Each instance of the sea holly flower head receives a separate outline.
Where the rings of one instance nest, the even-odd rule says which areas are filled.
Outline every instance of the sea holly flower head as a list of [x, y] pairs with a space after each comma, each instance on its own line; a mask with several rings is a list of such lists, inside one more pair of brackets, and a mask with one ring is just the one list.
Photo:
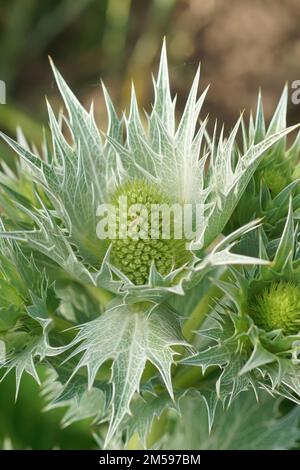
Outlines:
[[[298, 334], [294, 334], [295, 317], [290, 317], [288, 325], [274, 330], [270, 320], [258, 321], [264, 309], [269, 307], [266, 294], [283, 281], [295, 301], [298, 271], [298, 251], [291, 250], [290, 238], [295, 242], [291, 208], [285, 231], [273, 257], [265, 254], [275, 246], [265, 247], [263, 243], [254, 255], [244, 252], [238, 242], [250, 238], [260, 222], [255, 218], [228, 230], [237, 206], [268, 152], [281, 149], [282, 139], [297, 126], [286, 128], [278, 115], [266, 133], [261, 133], [262, 125], [256, 125], [254, 135], [245, 138], [242, 151], [235, 142], [243, 122], [241, 117], [227, 137], [216, 130], [211, 141], [207, 136], [207, 119], [199, 119], [207, 89], [198, 97], [199, 69], [196, 74], [180, 119], [176, 121], [175, 102], [170, 90], [166, 49], [164, 43], [157, 77], [154, 81], [154, 102], [151, 113], [142, 118], [133, 86], [129, 111], [120, 119], [105, 87], [103, 91], [108, 114], [108, 127], [105, 134], [99, 130], [94, 118], [93, 107], [88, 111], [83, 108], [53, 64], [52, 69], [67, 111], [57, 117], [47, 102], [51, 140], [44, 139], [42, 155], [28, 145], [23, 135], [18, 134], [18, 143], [6, 135], [0, 134], [21, 158], [16, 177], [6, 167], [0, 176], [1, 228], [0, 285], [0, 333], [5, 349], [3, 364], [7, 372], [15, 370], [18, 389], [23, 372], [28, 372], [39, 382], [36, 364], [39, 360], [55, 371], [55, 391], [51, 390], [51, 407], [70, 405], [66, 422], [82, 417], [92, 417], [102, 425], [104, 447], [125, 431], [128, 415], [140, 399], [151, 396], [150, 416], [145, 433], [156, 416], [172, 401], [176, 410], [183, 392], [179, 390], [185, 366], [178, 364], [178, 357], [195, 350], [192, 340], [195, 317], [189, 309], [195, 307], [197, 326], [201, 323], [196, 304], [211, 284], [221, 287], [228, 297], [217, 313], [209, 318], [218, 325], [208, 329], [205, 335], [218, 342], [217, 347], [187, 358], [185, 363], [220, 366], [223, 370], [215, 388], [227, 397], [229, 386], [232, 398], [251, 384], [268, 388], [271, 382], [282, 387], [293, 374], [292, 368], [297, 360]], [[230, 265], [255, 266], [244, 279], [241, 268], [233, 270], [237, 285], [219, 280]], [[252, 314], [248, 302], [251, 289], [255, 289], [258, 317]], [[261, 366], [269, 381], [257, 378], [257, 367]], [[276, 197], [286, 200], [286, 187]], [[209, 398], [205, 390], [202, 396], [213, 404], [215, 395]], [[270, 368], [276, 362], [283, 375]], [[9, 309], [4, 299], [10, 299]]]
[[169, 219], [163, 219], [164, 210], [173, 207], [169, 199], [162, 191], [159, 186], [141, 179], [128, 182], [118, 187], [110, 198], [111, 202], [116, 209], [113, 238], [110, 240], [111, 244], [110, 261], [119, 269], [136, 285], [143, 285], [147, 283], [151, 265], [154, 264], [159, 274], [163, 276], [167, 275], [174, 269], [179, 268], [189, 261], [191, 254], [188, 250], [187, 242], [184, 238], [182, 232], [182, 219], [181, 206], [175, 206], [181, 212], [177, 222], [180, 226], [179, 238], [176, 238], [176, 230], [174, 213], [168, 213]]
[[195, 354], [183, 360], [183, 363], [197, 365], [204, 371], [211, 366], [218, 366], [221, 371], [218, 378], [215, 399], [210, 402], [212, 417], [218, 400], [228, 403], [243, 390], [257, 390], [261, 388], [299, 402], [300, 398], [300, 388], [296, 378], [299, 374], [300, 314], [299, 253], [298, 226], [295, 230], [293, 221], [292, 202], [291, 200], [284, 230], [280, 239], [269, 241], [262, 231], [260, 238], [260, 257], [267, 259], [271, 256], [269, 266], [258, 266], [251, 268], [235, 269], [231, 268], [228, 280], [215, 280], [225, 295], [221, 301], [217, 302], [212, 313], [199, 331], [199, 336], [210, 339], [209, 347], [205, 347]]
[[[264, 229], [269, 236], [276, 238], [282, 233], [288, 210], [290, 196], [293, 195], [293, 207], [296, 212], [299, 208], [300, 201], [299, 194], [299, 177], [298, 166], [300, 147], [300, 132], [291, 144], [285, 138], [268, 149], [239, 202], [236, 209], [227, 226], [225, 231], [231, 231], [252, 219], [258, 217], [264, 217]], [[250, 119], [248, 125], [243, 118], [243, 149], [247, 148], [251, 142], [258, 142], [274, 132], [285, 128], [287, 123], [288, 89], [286, 85], [279, 101], [269, 125], [265, 122], [262, 96], [259, 92], [257, 103], [256, 114], [250, 114]]]
[[272, 283], [262, 291], [262, 293], [256, 296], [250, 308], [249, 314], [252, 317], [255, 324], [267, 332], [275, 330], [280, 330], [286, 335], [291, 335], [299, 333], [300, 327], [300, 286], [299, 286], [290, 282], [281, 281]]

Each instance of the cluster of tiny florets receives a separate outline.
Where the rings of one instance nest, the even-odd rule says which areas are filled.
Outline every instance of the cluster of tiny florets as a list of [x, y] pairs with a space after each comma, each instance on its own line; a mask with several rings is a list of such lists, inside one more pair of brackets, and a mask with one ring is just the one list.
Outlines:
[[[161, 215], [159, 215], [159, 229], [156, 238], [143, 238], [143, 220], [139, 216], [139, 236], [130, 236], [130, 227], [136, 217], [127, 213], [127, 226], [128, 236], [122, 239], [119, 235], [120, 224], [119, 201], [120, 196], [126, 196], [128, 208], [135, 204], [141, 204], [150, 213], [152, 205], [170, 204], [168, 198], [160, 189], [157, 185], [148, 182], [144, 180], [132, 180], [120, 185], [114, 192], [110, 199], [116, 208], [116, 239], [110, 241], [112, 246], [111, 251], [111, 261], [117, 267], [136, 285], [142, 285], [148, 282], [150, 268], [153, 261], [157, 270], [161, 275], [165, 276], [170, 273], [173, 269], [180, 266], [186, 262], [188, 258], [188, 253], [186, 249], [186, 240], [175, 240], [172, 236], [172, 231], [170, 239], [166, 239], [162, 237]], [[151, 220], [150, 215], [144, 222], [147, 226], [148, 235], [151, 231]]]
[[297, 334], [300, 330], [300, 286], [299, 286], [290, 282], [281, 281], [273, 283], [262, 291], [262, 293], [256, 296], [250, 308], [250, 314], [257, 326], [267, 331], [278, 330], [278, 329], [282, 330], [284, 334]]
[[273, 197], [279, 194], [290, 182], [290, 180], [288, 176], [284, 170], [280, 167], [276, 167], [274, 168], [268, 168], [263, 171], [263, 180], [266, 185], [269, 189]]

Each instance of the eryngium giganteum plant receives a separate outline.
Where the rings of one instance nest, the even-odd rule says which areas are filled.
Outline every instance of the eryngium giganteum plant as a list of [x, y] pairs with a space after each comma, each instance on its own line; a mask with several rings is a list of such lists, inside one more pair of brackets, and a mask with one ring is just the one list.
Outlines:
[[[298, 357], [300, 321], [299, 251], [293, 201], [297, 180], [293, 177], [299, 149], [299, 138], [287, 151], [285, 137], [298, 126], [285, 128], [286, 91], [266, 131], [260, 97], [256, 117], [247, 128], [241, 117], [226, 138], [223, 130], [209, 138], [206, 119], [199, 118], [206, 91], [198, 97], [199, 69], [196, 74], [180, 120], [175, 120], [175, 101], [170, 92], [166, 50], [164, 44], [157, 78], [154, 82], [154, 103], [150, 114], [140, 113], [133, 87], [129, 112], [119, 118], [104, 85], [103, 90], [108, 116], [107, 133], [98, 130], [93, 114], [82, 107], [52, 63], [52, 68], [67, 111], [57, 117], [48, 103], [50, 135], [43, 143], [41, 155], [29, 146], [19, 129], [17, 142], [5, 135], [1, 135], [20, 157], [14, 172], [3, 164], [1, 175], [0, 331], [2, 350], [1, 364], [6, 374], [15, 371], [17, 394], [23, 373], [28, 372], [40, 383], [38, 364], [43, 364], [49, 372], [42, 391], [49, 402], [47, 408], [68, 407], [62, 423], [65, 427], [78, 419], [89, 418], [98, 445], [105, 448], [170, 447], [173, 439], [181, 448], [204, 447], [204, 435], [215, 425], [212, 447], [245, 446], [248, 439], [240, 440], [238, 435], [228, 445], [220, 439], [218, 428], [227, 417], [234, 420], [239, 407], [249, 410], [249, 430], [255, 418], [256, 406], [262, 407], [260, 433], [265, 429], [265, 445], [278, 448], [293, 446], [298, 436], [299, 409], [283, 408], [280, 396], [298, 402], [300, 392]], [[165, 237], [161, 206], [171, 208], [169, 222], [172, 227]], [[253, 186], [257, 207], [255, 211], [243, 194]], [[103, 208], [107, 208], [107, 225], [112, 219], [113, 230], [104, 230]], [[260, 191], [269, 191], [269, 204], [262, 205]], [[156, 207], [156, 219], [141, 210]], [[203, 420], [200, 433], [198, 420], [188, 418], [189, 412]], [[291, 431], [289, 440], [283, 431], [288, 422]], [[189, 230], [180, 231], [188, 218]], [[247, 224], [238, 223], [241, 212]], [[139, 206], [135, 212], [128, 212], [133, 205]], [[277, 204], [281, 223], [276, 218]], [[279, 437], [272, 440], [271, 435], [276, 432]]]

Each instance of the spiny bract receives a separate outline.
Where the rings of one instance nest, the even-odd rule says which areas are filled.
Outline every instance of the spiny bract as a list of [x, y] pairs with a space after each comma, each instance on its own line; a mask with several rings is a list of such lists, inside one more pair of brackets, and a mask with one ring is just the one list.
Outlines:
[[[290, 196], [293, 195], [293, 206], [295, 211], [300, 209], [299, 187], [299, 168], [300, 133], [298, 133], [295, 139], [290, 143], [288, 139], [282, 139], [268, 149], [264, 156], [239, 202], [237, 207], [226, 228], [226, 232], [231, 231], [255, 217], [264, 217], [264, 231], [272, 238], [279, 237], [287, 217]], [[269, 125], [265, 121], [261, 92], [258, 96], [257, 107], [255, 115], [251, 113], [248, 128], [243, 121], [243, 148], [247, 147], [251, 141], [258, 142], [274, 132], [285, 128], [287, 124], [287, 112], [289, 100], [288, 86], [285, 86]]]
[[[238, 269], [230, 268], [228, 278], [215, 281], [225, 294], [221, 302], [217, 302], [207, 321], [197, 333], [201, 336], [212, 339], [208, 346], [204, 343], [197, 353], [183, 360], [184, 363], [201, 367], [203, 371], [212, 365], [220, 367], [220, 374], [216, 383], [215, 406], [219, 399], [225, 404], [233, 400], [241, 389], [258, 391], [259, 387], [299, 403], [300, 402], [299, 363], [299, 347], [300, 333], [299, 324], [300, 302], [299, 245], [299, 226], [294, 227], [294, 217], [292, 207], [292, 199], [290, 199], [288, 214], [280, 239], [270, 240], [261, 228], [256, 241], [262, 257], [271, 261], [269, 265]], [[211, 403], [210, 408], [213, 414], [214, 407]]]

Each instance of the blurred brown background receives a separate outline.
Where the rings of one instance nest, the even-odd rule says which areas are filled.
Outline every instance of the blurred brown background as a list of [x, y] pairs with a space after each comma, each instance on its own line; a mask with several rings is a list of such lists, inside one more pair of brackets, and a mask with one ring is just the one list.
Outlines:
[[[212, 123], [216, 117], [230, 126], [237, 118], [241, 109], [255, 107], [258, 88], [262, 88], [266, 113], [269, 117], [286, 81], [300, 80], [300, 0], [75, 0], [0, 0], [0, 78], [7, 82], [7, 106], [0, 106], [0, 126], [13, 134], [17, 122], [22, 124], [26, 133], [36, 141], [40, 135], [40, 122], [46, 123], [44, 95], [58, 101], [58, 93], [52, 79], [47, 57], [49, 53], [75, 92], [87, 106], [94, 97], [98, 117], [104, 122], [104, 108], [99, 83], [100, 77], [104, 79], [121, 112], [128, 104], [131, 77], [134, 77], [140, 102], [148, 110], [152, 97], [151, 72], [156, 73], [160, 47], [163, 36], [167, 37], [172, 87], [178, 92], [179, 111], [182, 106], [198, 63], [202, 62], [202, 88], [211, 83], [205, 111], [210, 113]], [[300, 107], [290, 103], [289, 118], [293, 123], [300, 119]]]

